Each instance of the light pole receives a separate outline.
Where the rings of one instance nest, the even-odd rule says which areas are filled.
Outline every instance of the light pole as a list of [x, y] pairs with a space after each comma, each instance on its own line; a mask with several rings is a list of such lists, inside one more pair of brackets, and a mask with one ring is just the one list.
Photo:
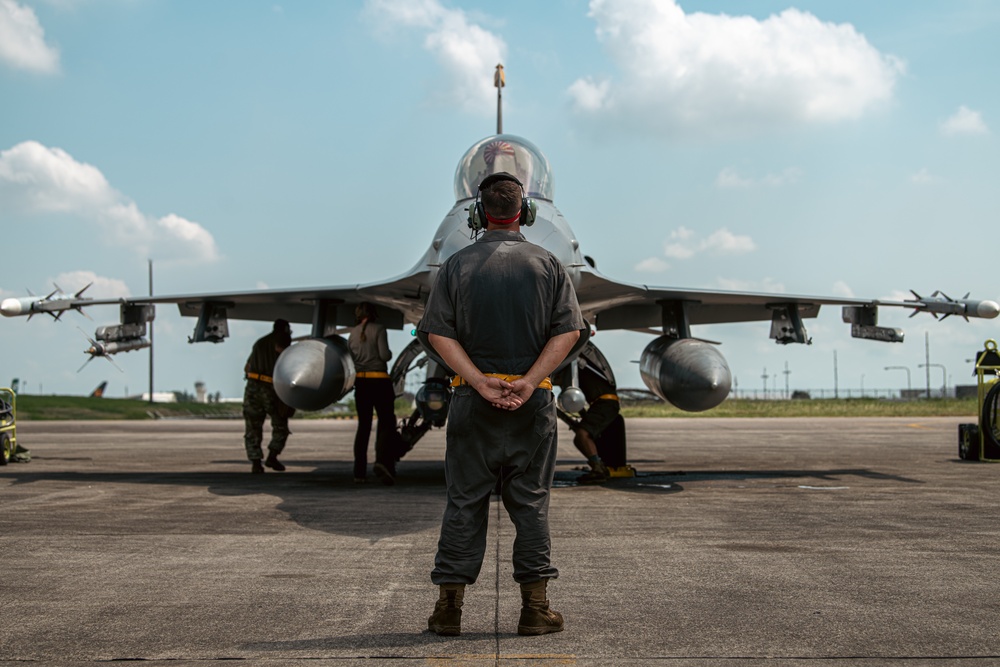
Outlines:
[[912, 393], [911, 374], [910, 369], [905, 366], [888, 366], [884, 367], [884, 371], [901, 369], [906, 371], [907, 377], [907, 387], [908, 393]]
[[946, 397], [947, 383], [947, 372], [946, 368], [943, 364], [930, 363], [918, 365], [920, 367], [928, 366], [928, 374], [929, 372], [929, 367], [937, 367], [942, 370], [943, 378], [942, 394], [942, 398]]

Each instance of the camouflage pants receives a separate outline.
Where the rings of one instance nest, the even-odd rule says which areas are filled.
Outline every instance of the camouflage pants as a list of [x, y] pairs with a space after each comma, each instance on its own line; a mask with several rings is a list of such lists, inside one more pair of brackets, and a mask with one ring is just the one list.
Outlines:
[[270, 417], [272, 432], [268, 450], [275, 455], [280, 454], [284, 448], [289, 434], [288, 420], [293, 410], [284, 405], [277, 396], [271, 384], [248, 379], [243, 401], [243, 413], [245, 421], [245, 430], [244, 441], [248, 460], [258, 460], [263, 458], [262, 446], [264, 421], [266, 417]]

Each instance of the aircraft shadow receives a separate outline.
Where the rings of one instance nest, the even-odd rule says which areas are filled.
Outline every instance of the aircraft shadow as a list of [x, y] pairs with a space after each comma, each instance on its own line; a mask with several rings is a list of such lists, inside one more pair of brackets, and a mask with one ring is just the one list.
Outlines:
[[[357, 537], [373, 541], [439, 527], [445, 503], [443, 465], [439, 462], [415, 462], [405, 467], [399, 484], [393, 487], [383, 486], [376, 477], [370, 476], [367, 485], [354, 484], [350, 461], [327, 461], [318, 462], [300, 461], [286, 463], [289, 471], [282, 473], [269, 471], [262, 475], [251, 475], [245, 461], [241, 461], [240, 471], [36, 471], [27, 464], [9, 465], [0, 474], [14, 485], [48, 482], [83, 487], [105, 485], [149, 485], [169, 487], [205, 488], [210, 494], [227, 497], [264, 495], [280, 499], [275, 508], [303, 527], [339, 535]], [[296, 467], [309, 467], [309, 472], [295, 472]]]
[[387, 648], [408, 649], [434, 646], [449, 642], [460, 641], [485, 640], [492, 641], [503, 637], [515, 638], [519, 636], [514, 632], [463, 632], [460, 638], [439, 636], [415, 624], [414, 632], [389, 632], [283, 641], [249, 643], [241, 647], [247, 650], [270, 650], [278, 652], [298, 651], [351, 650], [363, 655], [368, 648], [384, 658], [414, 659], [412, 654], [393, 656], [387, 654]]
[[[817, 488], [843, 486], [852, 478], [910, 484], [924, 484], [921, 480], [859, 468], [823, 470], [793, 469], [785, 470], [725, 470], [661, 471], [639, 470], [634, 478], [613, 478], [599, 486], [610, 490], [641, 493], [672, 493], [684, 490], [681, 482], [705, 482], [771, 480], [792, 482], [796, 480], [801, 484], [803, 480], [816, 480]], [[575, 471], [561, 471], [556, 473], [554, 486], [561, 488], [586, 488], [575, 481], [584, 471], [580, 469]]]

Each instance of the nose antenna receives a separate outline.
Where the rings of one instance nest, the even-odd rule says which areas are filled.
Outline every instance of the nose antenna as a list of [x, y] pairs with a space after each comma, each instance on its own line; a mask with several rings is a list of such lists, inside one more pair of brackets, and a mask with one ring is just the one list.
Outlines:
[[494, 85], [497, 89], [497, 134], [502, 134], [502, 89], [505, 85], [505, 75], [503, 65], [498, 63], [495, 70], [494, 79]]

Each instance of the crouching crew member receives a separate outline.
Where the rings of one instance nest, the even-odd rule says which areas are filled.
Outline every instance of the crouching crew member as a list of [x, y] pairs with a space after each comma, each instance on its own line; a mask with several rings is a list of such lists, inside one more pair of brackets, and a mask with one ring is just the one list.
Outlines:
[[[578, 386], [587, 401], [588, 407], [580, 411], [580, 420], [574, 420], [562, 415], [574, 432], [574, 445], [586, 458], [591, 470], [577, 478], [578, 484], [601, 484], [611, 476], [606, 463], [601, 457], [597, 442], [620, 416], [620, 403], [612, 370], [604, 355], [589, 342], [575, 362], [578, 373]], [[616, 461], [611, 465], [624, 465], [624, 438], [616, 438], [622, 442], [605, 442], [605, 447], [611, 447]], [[564, 389], [572, 385], [572, 367], [566, 366], [553, 381]]]

